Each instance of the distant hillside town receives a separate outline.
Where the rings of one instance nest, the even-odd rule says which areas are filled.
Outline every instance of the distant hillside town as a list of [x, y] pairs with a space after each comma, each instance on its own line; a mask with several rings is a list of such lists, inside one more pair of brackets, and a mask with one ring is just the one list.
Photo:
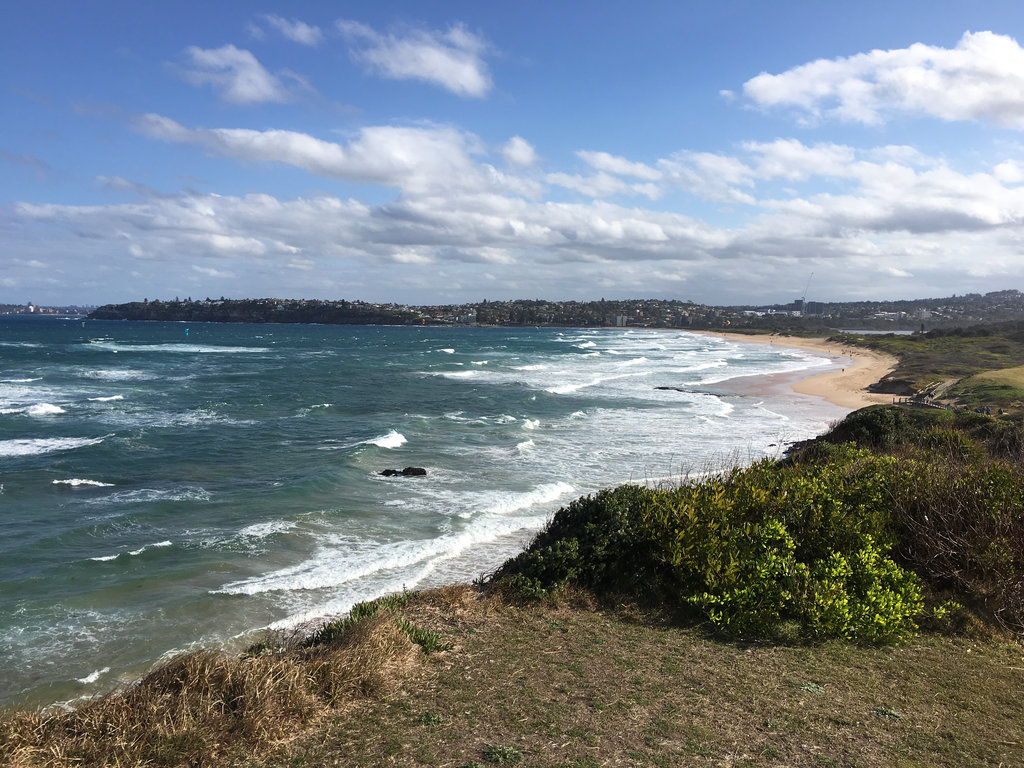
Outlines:
[[30, 302], [22, 305], [4, 304], [0, 302], [0, 315], [43, 315], [66, 316], [84, 316], [96, 309], [95, 305], [81, 306], [77, 305], [59, 306], [40, 306]]
[[[351, 324], [550, 326], [593, 327], [736, 328], [792, 330], [842, 329], [889, 330], [927, 330], [1024, 319], [1024, 294], [1015, 289], [932, 299], [824, 303], [799, 299], [788, 304], [714, 307], [690, 301], [657, 299], [579, 301], [517, 300], [422, 306], [342, 300], [300, 299], [191, 299], [157, 300], [105, 305], [87, 314], [92, 319], [210, 322], [258, 322]], [[73, 308], [34, 307], [34, 313], [65, 313]]]

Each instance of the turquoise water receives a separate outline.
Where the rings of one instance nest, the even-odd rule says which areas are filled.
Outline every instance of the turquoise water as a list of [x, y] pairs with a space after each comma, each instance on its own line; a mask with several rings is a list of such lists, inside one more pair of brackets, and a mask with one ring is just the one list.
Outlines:
[[[476, 578], [515, 553], [559, 506], [580, 495], [620, 482], [664, 482], [718, 463], [776, 454], [783, 443], [817, 434], [842, 412], [809, 398], [734, 395], [721, 383], [732, 377], [824, 368], [831, 362], [807, 352], [665, 331], [185, 324], [0, 318], [0, 703], [43, 704], [96, 694], [143, 672], [163, 656], [197, 645], [240, 646], [267, 628], [288, 629], [345, 612], [354, 602], [401, 589]], [[426, 467], [426, 478], [381, 477], [381, 469]]]

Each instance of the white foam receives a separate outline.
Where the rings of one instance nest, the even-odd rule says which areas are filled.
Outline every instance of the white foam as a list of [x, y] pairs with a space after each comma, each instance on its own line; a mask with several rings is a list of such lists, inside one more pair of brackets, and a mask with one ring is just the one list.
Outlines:
[[439, 351], [448, 354], [453, 354], [455, 353], [455, 349], [451, 348], [444, 348], [437, 351]]
[[89, 558], [91, 561], [104, 562], [112, 561], [124, 556], [132, 557], [140, 555], [149, 549], [169, 547], [173, 545], [171, 541], [167, 540], [143, 546], [137, 549], [113, 554], [114, 555], [98, 556]]
[[119, 394], [110, 396], [88, 398], [89, 401], [96, 402], [110, 402], [114, 401], [123, 400], [124, 396]]
[[552, 394], [562, 395], [574, 393], [582, 389], [595, 387], [610, 381], [614, 381], [618, 379], [647, 376], [650, 372], [645, 370], [644, 372], [620, 374], [602, 377], [597, 377], [588, 381], [579, 382], [564, 384], [554, 387], [546, 388], [546, 391]]
[[[414, 587], [444, 561], [458, 556], [467, 550], [511, 533], [538, 524], [535, 518], [514, 517], [510, 513], [552, 497], [555, 491], [542, 485], [538, 491], [516, 494], [495, 505], [496, 515], [460, 533], [426, 539], [376, 544], [339, 535], [324, 538], [321, 548], [309, 560], [268, 574], [226, 584], [210, 594], [253, 595], [274, 592], [290, 592], [345, 588], [362, 594], [339, 610], [333, 601], [328, 606], [294, 615], [273, 624], [271, 628], [290, 627], [328, 613], [340, 613], [357, 601], [400, 589], [404, 586]], [[572, 491], [571, 486], [556, 483], [559, 492]]]
[[47, 416], [61, 414], [67, 412], [62, 407], [52, 404], [43, 402], [35, 404], [25, 409], [25, 412], [33, 416]]
[[635, 358], [618, 363], [615, 364], [617, 368], [628, 367], [644, 363], [649, 362], [647, 357], [640, 356], [642, 357]]
[[292, 521], [277, 520], [260, 523], [256, 523], [245, 527], [238, 532], [238, 536], [242, 538], [253, 539], [263, 539], [267, 537], [294, 529], [297, 524]]
[[502, 414], [494, 419], [495, 423], [502, 424], [513, 423], [518, 420], [513, 416], [505, 414]]
[[540, 425], [540, 420], [528, 419], [528, 418], [524, 420], [523, 427], [525, 429], [532, 430], [537, 429]]
[[73, 479], [57, 480], [53, 480], [51, 484], [58, 485], [67, 485], [73, 487], [85, 486], [92, 487], [110, 487], [114, 484], [86, 479], [72, 478]]
[[80, 375], [86, 378], [108, 381], [127, 381], [150, 380], [156, 378], [154, 374], [144, 371], [128, 369], [98, 369], [82, 372]]
[[115, 352], [135, 352], [150, 353], [155, 352], [197, 354], [219, 353], [230, 354], [253, 353], [264, 353], [271, 350], [266, 347], [251, 347], [187, 344], [189, 343], [139, 344], [130, 344], [105, 341], [92, 341], [87, 345], [89, 349], [100, 349]]
[[83, 684], [91, 684], [95, 682], [103, 675], [110, 671], [110, 667], [105, 667], [95, 671], [83, 678], [78, 678], [77, 681]]
[[385, 435], [365, 441], [363, 444], [371, 444], [383, 448], [390, 449], [394, 449], [399, 447], [407, 442], [406, 437], [395, 430], [391, 430]]
[[127, 552], [131, 556], [137, 556], [152, 548], [163, 548], [172, 546], [172, 542], [168, 540], [163, 541], [144, 546], [138, 549]]
[[474, 365], [478, 365], [479, 366], [486, 365], [490, 362], [487, 360], [481, 360], [479, 361], [472, 361], [470, 362]]
[[592, 341], [585, 341], [585, 342], [575, 345], [578, 348], [582, 349], [595, 347], [596, 343]]
[[528, 440], [517, 443], [516, 448], [518, 452], [524, 452], [529, 449], [536, 445], [532, 439], [528, 439]]
[[17, 439], [0, 441], [0, 457], [9, 457], [35, 455], [71, 450], [101, 443], [108, 435], [100, 438], [81, 438], [61, 437], [51, 438]]
[[575, 488], [567, 483], [561, 482], [543, 484], [530, 491], [525, 492], [500, 494], [500, 498], [482, 511], [491, 514], [505, 515], [542, 504], [548, 504], [574, 492]]
[[545, 364], [529, 364], [531, 365], [515, 366], [514, 365], [513, 370], [526, 371], [530, 371], [543, 370], [548, 368], [549, 366]]
[[464, 371], [444, 372], [438, 374], [446, 378], [453, 379], [463, 379], [476, 377], [480, 375], [480, 372], [476, 370], [468, 370]]
[[8, 379], [0, 380], [0, 383], [28, 383], [41, 380], [41, 376], [36, 378], [28, 378], [12, 379]]
[[211, 494], [202, 487], [185, 487], [173, 489], [139, 489], [116, 492], [96, 499], [83, 499], [82, 501], [90, 504], [133, 503], [147, 503], [169, 501], [176, 502], [180, 501], [203, 502], [210, 500]]

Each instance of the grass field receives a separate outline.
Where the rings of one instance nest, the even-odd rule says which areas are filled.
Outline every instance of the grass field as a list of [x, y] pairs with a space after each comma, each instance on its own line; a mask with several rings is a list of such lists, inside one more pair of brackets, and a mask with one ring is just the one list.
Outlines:
[[1005, 408], [1017, 410], [1024, 409], [1024, 365], [977, 374], [960, 380], [949, 392], [958, 402], [971, 408], [993, 403]]
[[1018, 410], [1024, 407], [1024, 339], [1019, 332], [1001, 333], [997, 329], [944, 335], [930, 334], [906, 336], [884, 335], [845, 335], [833, 337], [836, 341], [853, 344], [891, 354], [899, 360], [898, 367], [887, 379], [905, 381], [915, 391], [925, 393], [940, 388], [943, 400], [962, 407], [990, 406]]
[[1017, 643], [924, 635], [899, 647], [869, 648], [838, 641], [815, 646], [727, 643], [712, 639], [698, 628], [678, 626], [663, 616], [628, 610], [598, 610], [584, 598], [521, 608], [466, 586], [430, 593], [406, 607], [411, 621], [435, 629], [454, 643], [453, 650], [427, 657], [416, 683], [397, 696], [364, 702], [353, 712], [326, 720], [318, 727], [272, 751], [259, 766], [480, 766], [517, 763], [524, 766], [863, 766], [1019, 766], [1024, 752], [1024, 721], [1019, 714], [1024, 685], [1024, 651]]

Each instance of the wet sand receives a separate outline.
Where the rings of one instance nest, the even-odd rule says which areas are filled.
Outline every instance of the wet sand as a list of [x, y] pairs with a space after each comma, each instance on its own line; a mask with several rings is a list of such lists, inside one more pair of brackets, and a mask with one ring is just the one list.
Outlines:
[[809, 338], [773, 335], [755, 335], [693, 331], [702, 335], [710, 335], [740, 343], [772, 344], [781, 348], [797, 348], [817, 352], [833, 360], [835, 368], [829, 371], [808, 376], [806, 372], [773, 376], [745, 377], [724, 383], [728, 388], [747, 394], [777, 392], [780, 386], [787, 386], [797, 393], [819, 397], [837, 406], [853, 410], [875, 404], [892, 403], [893, 395], [871, 393], [865, 388], [881, 379], [893, 370], [897, 362], [894, 357], [869, 350], [829, 342], [822, 338]]

